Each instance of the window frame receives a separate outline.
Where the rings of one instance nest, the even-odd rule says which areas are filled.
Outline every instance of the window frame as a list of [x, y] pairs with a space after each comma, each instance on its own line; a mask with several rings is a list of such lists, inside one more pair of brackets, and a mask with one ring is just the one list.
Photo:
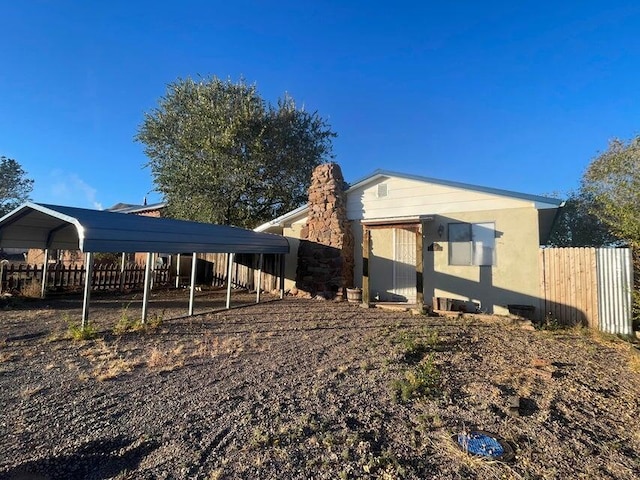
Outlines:
[[[489, 222], [452, 222], [447, 224], [448, 262], [449, 266], [496, 266], [496, 262], [495, 221]], [[479, 249], [482, 242], [477, 232], [474, 233], [474, 229], [482, 229], [486, 229], [490, 228], [493, 231], [491, 247], [491, 256], [490, 263], [485, 263], [486, 255], [480, 252]], [[452, 228], [458, 228], [465, 225], [468, 229], [468, 233], [466, 236], [470, 239], [452, 242]], [[455, 252], [463, 247], [465, 243], [468, 243], [468, 261], [455, 260], [459, 255]], [[453, 243], [461, 244], [454, 248]], [[484, 239], [488, 238], [484, 235]]]

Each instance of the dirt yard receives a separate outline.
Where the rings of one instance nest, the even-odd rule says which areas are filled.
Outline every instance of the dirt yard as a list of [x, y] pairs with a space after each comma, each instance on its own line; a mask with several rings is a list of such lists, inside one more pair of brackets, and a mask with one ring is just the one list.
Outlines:
[[[183, 292], [156, 293], [148, 327], [142, 329], [134, 322], [139, 313], [139, 297], [95, 296], [91, 312], [96, 338], [73, 341], [68, 326], [80, 321], [79, 298], [12, 302], [0, 310], [0, 479], [217, 479], [456, 478], [577, 479], [640, 479], [640, 360], [635, 347], [614, 338], [579, 330], [525, 331], [512, 320], [471, 317], [433, 318], [327, 301], [288, 299], [187, 318], [170, 318], [186, 313], [187, 293]], [[512, 462], [485, 461], [461, 452], [451, 436], [469, 429], [492, 431], [507, 440], [517, 454]], [[221, 306], [223, 293], [199, 293], [196, 311]], [[253, 302], [254, 296], [234, 294], [234, 304]], [[520, 405], [510, 409], [514, 397], [519, 397]]]

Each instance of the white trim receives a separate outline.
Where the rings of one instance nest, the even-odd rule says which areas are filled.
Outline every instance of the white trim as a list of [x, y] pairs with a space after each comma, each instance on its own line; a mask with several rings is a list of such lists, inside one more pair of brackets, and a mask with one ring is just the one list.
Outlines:
[[420, 223], [424, 221], [434, 221], [434, 216], [429, 215], [427, 216], [396, 217], [381, 218], [375, 219], [367, 219], [361, 220], [361, 224], [368, 226], [386, 225], [409, 224], [416, 224]]

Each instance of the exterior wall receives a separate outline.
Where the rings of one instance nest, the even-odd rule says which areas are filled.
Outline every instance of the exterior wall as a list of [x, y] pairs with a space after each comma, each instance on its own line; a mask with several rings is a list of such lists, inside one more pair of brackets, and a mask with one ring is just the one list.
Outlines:
[[[499, 314], [508, 314], [508, 304], [533, 305], [539, 311], [540, 286], [538, 260], [538, 211], [532, 207], [499, 210], [464, 212], [436, 216], [431, 220], [425, 221], [423, 239], [424, 289], [425, 303], [431, 306], [433, 297], [445, 297], [479, 304], [482, 311]], [[495, 223], [496, 237], [495, 241], [496, 259], [494, 266], [461, 266], [449, 265], [448, 223], [478, 223], [491, 222]], [[393, 275], [393, 226], [388, 228], [375, 228], [371, 230], [370, 275], [371, 298], [379, 297], [380, 301], [392, 301]], [[362, 286], [362, 223], [355, 220], [352, 224], [355, 241], [355, 286]], [[444, 229], [441, 237], [437, 231], [441, 224]]]
[[[504, 314], [508, 313], [507, 304], [533, 305], [539, 310], [539, 293], [540, 287], [538, 261], [539, 236], [537, 211], [534, 207], [502, 210], [465, 212], [443, 216], [435, 216], [433, 220], [425, 223], [424, 236], [424, 267], [425, 301], [430, 304], [433, 297], [444, 297], [479, 303], [481, 310], [489, 313]], [[495, 266], [459, 266], [449, 265], [449, 248], [447, 236], [447, 224], [459, 222], [471, 223], [494, 222], [496, 231], [495, 248]], [[442, 238], [437, 232], [441, 224], [443, 228]], [[435, 243], [437, 247], [431, 250], [427, 247]]]
[[362, 288], [363, 255], [363, 250], [362, 246], [363, 240], [363, 233], [362, 224], [358, 220], [350, 222], [354, 240], [354, 286]]
[[[506, 315], [510, 304], [534, 306], [540, 313], [540, 278], [538, 264], [539, 238], [539, 212], [532, 200], [501, 196], [497, 194], [392, 177], [349, 191], [347, 198], [347, 213], [354, 239], [354, 286], [362, 287], [362, 222], [373, 219], [423, 218], [424, 299], [426, 304], [432, 304], [433, 297], [446, 297], [479, 304], [481, 311]], [[494, 222], [496, 231], [495, 246], [496, 251], [495, 266], [449, 266], [448, 223], [470, 223]], [[370, 285], [372, 301], [378, 293], [380, 301], [394, 300], [391, 295], [386, 295], [393, 287], [393, 261], [394, 255], [393, 226], [373, 228], [370, 258]], [[284, 233], [291, 243], [292, 251], [287, 258], [285, 289], [295, 288], [296, 245], [307, 216], [302, 214], [279, 232], [274, 227], [268, 230], [273, 233]], [[378, 198], [379, 183], [387, 183], [387, 196]], [[442, 234], [437, 232], [442, 224]]]
[[[508, 208], [520, 208], [524, 205], [533, 205], [533, 202], [511, 198], [483, 192], [401, 178], [394, 177], [369, 184], [357, 189], [349, 191], [347, 201], [347, 215], [350, 220], [375, 219], [425, 215], [447, 214], [453, 212], [462, 212], [496, 210]], [[383, 197], [378, 197], [378, 187], [381, 183], [387, 185], [387, 195]]]
[[296, 288], [296, 278], [298, 251], [302, 230], [305, 225], [304, 220], [303, 222], [294, 224], [287, 228], [283, 229], [282, 233], [288, 240], [290, 247], [290, 252], [285, 257], [285, 286], [284, 284], [285, 291], [290, 291]]

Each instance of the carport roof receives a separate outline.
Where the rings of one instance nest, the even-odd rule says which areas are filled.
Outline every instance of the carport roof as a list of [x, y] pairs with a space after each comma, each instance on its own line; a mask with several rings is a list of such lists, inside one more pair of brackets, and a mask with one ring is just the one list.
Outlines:
[[0, 247], [42, 248], [73, 250], [78, 249], [84, 252], [148, 252], [181, 253], [191, 252], [204, 253], [289, 253], [288, 241], [282, 236], [257, 232], [235, 227], [137, 215], [27, 202], [0, 219]]

